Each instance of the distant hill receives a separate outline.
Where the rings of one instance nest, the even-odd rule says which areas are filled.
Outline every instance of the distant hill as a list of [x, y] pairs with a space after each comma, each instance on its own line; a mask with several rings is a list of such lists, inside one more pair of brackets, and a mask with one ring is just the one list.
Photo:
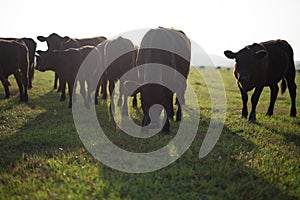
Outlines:
[[[213, 67], [211, 66], [220, 67], [233, 67], [234, 65], [234, 60], [227, 59], [225, 56], [215, 55], [217, 54], [211, 54], [207, 55], [207, 54], [203, 52], [199, 52], [203, 54], [198, 54], [193, 57], [195, 57], [194, 61], [195, 60], [197, 64], [194, 63], [195, 66], [200, 66]], [[296, 69], [300, 69], [300, 61], [295, 61], [295, 65]]]
[[227, 59], [225, 56], [221, 56], [213, 54], [208, 55], [203, 51], [198, 51], [197, 54], [193, 54], [192, 57], [192, 62], [191, 62], [193, 66], [197, 66], [214, 67], [233, 67], [234, 63], [234, 60]]
[[214, 66], [219, 67], [217, 66], [224, 67], [233, 67], [234, 63], [234, 60], [231, 60], [225, 57], [226, 56], [221, 56], [213, 54], [210, 54], [209, 56], [213, 62], [214, 64]]

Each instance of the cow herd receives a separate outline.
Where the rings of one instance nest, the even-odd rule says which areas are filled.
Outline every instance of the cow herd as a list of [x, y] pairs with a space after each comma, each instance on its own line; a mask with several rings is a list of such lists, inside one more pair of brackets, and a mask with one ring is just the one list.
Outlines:
[[[10, 97], [8, 77], [13, 74], [18, 84], [20, 95], [20, 101], [28, 102], [28, 91], [32, 86], [32, 82], [34, 75], [34, 63], [36, 56], [36, 69], [40, 71], [50, 70], [55, 72], [54, 89], [58, 89], [61, 93], [60, 101], [66, 100], [66, 85], [68, 85], [69, 100], [68, 107], [72, 108], [73, 94], [76, 89], [76, 80], [80, 86], [80, 93], [84, 100], [84, 104], [88, 109], [92, 103], [97, 104], [99, 92], [103, 99], [107, 99], [107, 84], [111, 99], [110, 104], [111, 113], [115, 108], [113, 94], [116, 82], [120, 81], [118, 106], [122, 106], [122, 115], [128, 115], [128, 95], [133, 96], [133, 107], [137, 106], [136, 94], [140, 93], [143, 115], [142, 126], [147, 126], [152, 119], [150, 115], [150, 109], [152, 105], [159, 104], [165, 108], [168, 117], [163, 127], [162, 132], [170, 133], [169, 119], [175, 115], [173, 97], [176, 93], [176, 100], [178, 107], [175, 120], [180, 121], [182, 116], [181, 106], [185, 103], [184, 96], [190, 67], [191, 51], [191, 42], [183, 31], [160, 27], [148, 31], [144, 36], [139, 46], [135, 46], [130, 40], [122, 37], [108, 40], [104, 37], [99, 37], [79, 39], [60, 36], [54, 33], [47, 37], [43, 36], [36, 37], [41, 42], [46, 42], [48, 47], [46, 51], [36, 50], [36, 42], [30, 38], [0, 38], [0, 79], [3, 85], [6, 99]], [[276, 40], [248, 46], [235, 53], [229, 50], [224, 52], [225, 56], [236, 61], [234, 73], [243, 101], [242, 117], [247, 118], [248, 114], [247, 104], [248, 98], [247, 92], [255, 88], [254, 93], [251, 98], [252, 108], [249, 119], [253, 123], [256, 119], [256, 106], [263, 87], [268, 86], [271, 90], [270, 105], [266, 115], [272, 116], [278, 89], [277, 83], [281, 81], [282, 93], [288, 87], [292, 103], [290, 115], [296, 117], [296, 99], [295, 69], [293, 57], [293, 51], [290, 45], [284, 40]], [[78, 74], [79, 69], [87, 57], [92, 55], [93, 59], [87, 72]], [[173, 71], [166, 70], [160, 65], [169, 66]], [[155, 119], [160, 117], [161, 109], [155, 115]], [[122, 76], [131, 70], [131, 76]], [[97, 80], [97, 85], [93, 84], [93, 80]], [[133, 92], [128, 92], [131, 88], [135, 88]], [[136, 70], [139, 66], [146, 66]], [[174, 88], [165, 87], [170, 85]]]

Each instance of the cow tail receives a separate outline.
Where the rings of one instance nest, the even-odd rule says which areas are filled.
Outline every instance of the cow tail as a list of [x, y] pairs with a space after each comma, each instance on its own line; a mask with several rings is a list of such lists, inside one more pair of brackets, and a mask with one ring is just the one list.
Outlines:
[[[294, 53], [292, 48], [289, 43], [283, 40], [282, 41], [284, 44], [285, 50], [288, 56], [288, 66], [287, 73], [283, 79], [282, 80], [281, 87], [281, 91], [282, 95], [284, 93], [286, 89], [287, 81], [295, 80], [295, 68], [294, 57]], [[286, 78], [287, 76], [288, 78], [287, 80]], [[288, 84], [290, 84], [289, 82]]]
[[286, 81], [285, 79], [282, 79], [281, 86], [281, 94], [284, 94], [287, 88]]

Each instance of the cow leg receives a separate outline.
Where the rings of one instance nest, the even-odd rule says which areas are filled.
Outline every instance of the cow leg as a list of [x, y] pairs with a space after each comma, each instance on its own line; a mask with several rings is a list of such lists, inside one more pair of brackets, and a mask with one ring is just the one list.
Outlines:
[[28, 89], [32, 89], [32, 83], [34, 76], [34, 67], [32, 63], [31, 63], [29, 71], [29, 78], [28, 85]]
[[79, 81], [80, 85], [80, 92], [84, 100], [85, 106], [87, 108], [91, 107], [89, 105], [88, 99], [87, 101], [87, 96], [85, 88], [85, 81]]
[[110, 100], [110, 112], [113, 114], [115, 110], [114, 105], [114, 94], [115, 84], [113, 80], [109, 80], [109, 86]]
[[183, 92], [178, 92], [176, 100], [176, 105], [177, 103], [178, 109], [176, 115], [176, 121], [181, 121], [182, 117], [182, 110], [181, 106], [184, 105], [185, 105], [185, 103], [184, 94], [185, 88]]
[[[96, 87], [95, 92], [95, 96], [97, 96], [98, 98], [99, 94], [100, 88], [102, 84], [102, 78], [100, 78]], [[101, 93], [102, 95], [102, 90]]]
[[28, 76], [23, 75], [21, 76], [22, 78], [22, 82], [24, 90], [24, 101], [27, 102], [28, 102], [28, 83], [29, 81]]
[[124, 102], [122, 110], [122, 115], [124, 116], [128, 116], [128, 96], [126, 95], [124, 95]]
[[58, 77], [58, 87], [57, 92], [61, 92], [63, 87], [62, 86], [62, 79]]
[[[185, 105], [185, 99], [184, 95], [186, 90], [187, 85], [185, 81], [180, 87], [179, 92], [178, 90], [177, 95], [180, 99], [182, 103], [182, 105]], [[176, 104], [180, 102], [176, 101]]]
[[[117, 105], [120, 107], [120, 105], [121, 107], [123, 102], [122, 101], [123, 93], [123, 89], [124, 85], [123, 87], [124, 81], [120, 79], [119, 83], [120, 81], [119, 88], [119, 96]], [[124, 102], [125, 100], [125, 94], [124, 96]], [[125, 105], [125, 102], [124, 103]]]
[[135, 92], [133, 95], [132, 106], [133, 108], [137, 108], [137, 95]]
[[144, 127], [147, 126], [150, 122], [148, 114], [144, 113], [142, 123], [142, 132], [147, 132], [147, 128]]
[[150, 121], [150, 118], [148, 112], [144, 112], [142, 123], [142, 127], [149, 125]]
[[57, 89], [58, 76], [57, 73], [55, 73], [54, 78], [54, 84], [53, 88], [56, 89]]
[[101, 83], [101, 94], [103, 95], [102, 98], [103, 99], [107, 99], [107, 84], [108, 80], [106, 75], [103, 75]]
[[68, 108], [72, 108], [72, 97], [73, 91], [74, 83], [70, 82], [72, 83], [68, 82], [68, 86], [69, 96], [69, 101]]
[[[166, 110], [170, 109], [168, 110], [171, 110], [173, 113], [174, 116], [173, 104], [173, 93], [169, 91], [166, 92], [170, 92], [168, 93], [170, 94], [166, 93], [167, 95], [166, 94], [167, 99], [164, 100], [167, 100], [167, 105], [165, 103], [163, 106], [168, 109], [166, 109]], [[165, 118], [166, 120], [163, 126], [162, 131], [163, 133], [168, 134], [170, 133], [170, 124], [168, 116], [166, 117]], [[168, 100], [170, 100], [171, 98], [172, 102], [171, 100], [172, 105], [171, 107], [169, 103], [171, 102], [168, 102]], [[166, 114], [168, 115], [168, 113]], [[173, 119], [173, 116], [172, 117]]]
[[168, 117], [172, 119], [173, 119], [174, 113], [173, 98], [173, 93], [166, 88], [164, 88], [165, 100], [164, 99], [165, 103], [166, 108], [165, 106], [165, 108], [167, 112]]
[[256, 87], [254, 93], [251, 98], [252, 109], [249, 117], [249, 121], [251, 122], [255, 122], [256, 120], [256, 107], [260, 96], [263, 89], [263, 88], [261, 85], [260, 87]]
[[143, 109], [143, 113], [142, 128], [142, 132], [147, 132], [147, 128], [144, 127], [148, 125], [149, 125], [150, 122], [149, 109], [147, 109], [143, 108], [142, 111]]
[[19, 71], [18, 70], [15, 74], [14, 72], [14, 76], [16, 80], [18, 87], [19, 87], [20, 97], [19, 101], [21, 102], [25, 102], [25, 98], [23, 84], [22, 85], [21, 75]]
[[73, 89], [75, 92], [73, 96], [72, 95], [73, 100], [72, 98], [73, 102], [76, 102], [77, 100], [76, 90], [77, 88], [77, 82], [74, 81], [73, 84]]
[[294, 80], [290, 79], [287, 79], [289, 92], [291, 100], [291, 105], [290, 116], [292, 117], [296, 117], [297, 112], [296, 109], [296, 88], [297, 88], [295, 83]]
[[272, 116], [273, 114], [274, 107], [276, 99], [278, 94], [279, 88], [277, 84], [273, 84], [275, 85], [270, 86], [271, 94], [270, 98], [270, 102], [268, 110], [266, 114], [268, 116]]
[[99, 80], [99, 81], [96, 88], [95, 93], [95, 105], [99, 104], [98, 103], [98, 100], [99, 92], [101, 84], [101, 80]]
[[[128, 97], [129, 96], [125, 95], [124, 90], [124, 80], [120, 79], [119, 94], [118, 105], [119, 107], [122, 106], [122, 103], [123, 105], [122, 110], [122, 115], [124, 116], [128, 116]], [[123, 103], [122, 98], [124, 95], [124, 103]]]
[[170, 132], [170, 123], [168, 118], [166, 118], [166, 121], [163, 127], [162, 132], [166, 134], [169, 134]]
[[65, 101], [66, 97], [65, 91], [66, 87], [66, 81], [65, 80], [61, 80], [61, 82], [60, 83], [62, 88], [61, 93], [62, 91], [60, 101]]
[[180, 102], [177, 100], [177, 97], [176, 100], [178, 108], [176, 115], [176, 121], [181, 121], [182, 117], [182, 111]]
[[1, 81], [5, 91], [5, 98], [9, 98], [10, 96], [9, 87], [9, 83], [7, 79], [6, 78], [2, 78]]
[[174, 94], [171, 92], [170, 91], [169, 98], [169, 116], [172, 120], [174, 115], [175, 114], [174, 110], [173, 97]]
[[28, 102], [28, 84], [27, 86], [28, 82], [28, 80], [27, 78], [25, 84], [23, 81], [24, 89], [24, 101], [27, 102]]
[[[58, 86], [57, 92], [61, 92], [63, 87], [61, 81], [59, 81]], [[60, 80], [60, 79], [59, 78], [59, 80]]]
[[87, 100], [90, 105], [92, 102], [92, 97], [91, 99], [93, 89], [91, 87], [92, 82], [91, 84], [88, 80], [87, 83]]
[[248, 114], [247, 101], [248, 103], [248, 94], [241, 89], [239, 85], [239, 87], [242, 99], [243, 104], [242, 113], [242, 117], [247, 118]]

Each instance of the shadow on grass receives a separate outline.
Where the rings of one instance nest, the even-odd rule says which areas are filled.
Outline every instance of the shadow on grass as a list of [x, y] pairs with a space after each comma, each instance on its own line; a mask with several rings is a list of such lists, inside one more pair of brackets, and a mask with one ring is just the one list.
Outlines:
[[[295, 130], [290, 130], [292, 129], [287, 130], [283, 130], [283, 129], [271, 123], [262, 123], [258, 125], [269, 131], [278, 135], [282, 135], [284, 137], [286, 141], [290, 143], [294, 143], [299, 149], [300, 147], [300, 120], [298, 116], [294, 121], [293, 119], [291, 124], [290, 118], [291, 117], [287, 116], [286, 117], [282, 119], [278, 118], [274, 119], [280, 121], [281, 119], [281, 123], [286, 123], [287, 127], [291, 126], [295, 126], [296, 127]], [[266, 118], [274, 118], [272, 117], [267, 117], [266, 115]]]
[[[0, 109], [3, 112], [9, 113], [13, 111], [14, 108], [21, 105], [29, 108], [30, 112], [39, 112], [18, 127], [14, 124], [7, 125], [5, 121], [2, 123], [0, 117], [0, 125], [4, 124], [8, 129], [9, 134], [0, 138], [0, 171], [8, 171], [13, 168], [17, 164], [23, 161], [28, 157], [40, 156], [48, 158], [51, 158], [59, 153], [63, 150], [65, 154], [68, 151], [76, 151], [84, 147], [77, 133], [72, 116], [72, 109], [68, 108], [68, 94], [65, 102], [59, 102], [60, 94], [55, 89], [35, 98], [30, 98], [29, 103], [19, 103], [17, 94], [6, 100], [6, 101]], [[99, 100], [99, 105], [96, 106], [97, 114], [100, 125], [113, 134], [116, 133], [115, 124], [111, 119], [111, 115], [108, 113], [109, 109], [109, 101], [103, 100]]]
[[[245, 160], [241, 159], [240, 154], [249, 155], [249, 162], [251, 162], [252, 152], [256, 152], [257, 148], [253, 143], [245, 139], [229, 129], [225, 126], [218, 142], [209, 155], [202, 159], [198, 158], [199, 150], [208, 127], [209, 120], [201, 118], [198, 133], [191, 147], [184, 153], [182, 157], [167, 167], [157, 171], [143, 174], [131, 174], [121, 172], [105, 167], [104, 179], [105, 183], [111, 187], [120, 189], [118, 196], [122, 199], [294, 199], [295, 197], [289, 195], [285, 192], [278, 188], [278, 186], [264, 179], [259, 172], [250, 168], [245, 165]], [[172, 122], [171, 126], [177, 123], [176, 122]], [[165, 137], [173, 137], [172, 135]]]
[[[110, 187], [115, 188], [116, 197], [132, 199], [208, 199], [212, 198], [223, 199], [293, 199], [275, 185], [267, 181], [255, 171], [247, 167], [239, 158], [240, 152], [245, 153], [255, 151], [256, 146], [230, 130], [225, 126], [221, 136], [217, 144], [213, 150], [208, 156], [203, 159], [199, 160], [198, 155], [201, 144], [208, 127], [209, 121], [202, 118], [199, 125], [198, 135], [191, 146], [184, 155], [171, 165], [158, 171], [142, 174], [130, 174], [117, 171], [101, 165], [99, 177], [103, 177], [103, 182]], [[77, 134], [73, 121], [71, 110], [67, 108], [67, 103], [58, 102], [58, 94], [54, 91], [34, 99], [31, 99], [27, 105], [33, 109], [41, 107], [43, 111], [34, 118], [25, 123], [17, 132], [12, 135], [0, 140], [0, 171], [9, 171], [19, 162], [23, 162], [26, 156], [42, 156], [48, 158], [52, 158], [55, 153], [59, 148], [71, 151], [84, 147], [83, 146]], [[113, 130], [114, 124], [110, 122], [110, 116], [107, 111], [107, 101], [100, 101], [98, 117], [101, 126], [106, 126], [108, 131], [112, 134], [111, 139], [122, 146], [123, 140], [122, 132]], [[132, 143], [123, 145], [139, 153], [140, 147], [138, 144], [141, 140], [137, 140]], [[167, 143], [174, 135], [168, 136], [157, 136], [156, 140], [165, 140], [161, 144]], [[178, 126], [178, 123], [172, 121], [171, 125], [175, 131]], [[147, 141], [142, 144], [142, 150], [147, 149]], [[154, 144], [150, 145], [151, 149], [158, 147]], [[139, 111], [137, 111], [137, 116], [141, 117]], [[129, 142], [132, 138], [127, 138]]]
[[[82, 146], [73, 124], [71, 109], [67, 109], [67, 102], [59, 102], [59, 94], [55, 91], [51, 91], [42, 96], [30, 99], [28, 103], [23, 105], [29, 107], [33, 110], [39, 110], [39, 114], [35, 117], [29, 120], [18, 129], [18, 131], [0, 140], [0, 170], [6, 170], [10, 167], [14, 166], [16, 162], [21, 162], [25, 155], [35, 155], [51, 156], [53, 152], [58, 150], [58, 148], [76, 148]], [[5, 108], [8, 113], [15, 106], [20, 104], [12, 98], [10, 107]]]

